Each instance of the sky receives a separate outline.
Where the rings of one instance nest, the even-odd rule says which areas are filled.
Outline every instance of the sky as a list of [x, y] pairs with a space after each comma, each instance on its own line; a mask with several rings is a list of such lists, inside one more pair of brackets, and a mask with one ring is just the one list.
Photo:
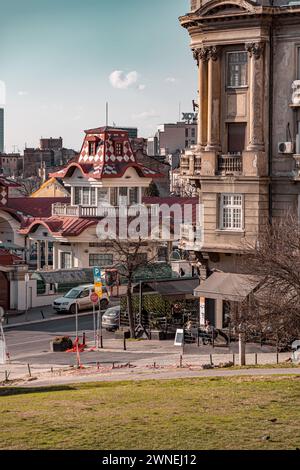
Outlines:
[[151, 137], [159, 124], [179, 121], [179, 102], [182, 112], [192, 112], [192, 100], [197, 98], [197, 79], [196, 66], [189, 48], [188, 32], [179, 25], [178, 17], [189, 11], [190, 0], [9, 0], [0, 0], [0, 102], [5, 83], [5, 148], [7, 152], [22, 150], [26, 147], [38, 147], [40, 137], [64, 137], [64, 147], [80, 149], [84, 130], [105, 125], [105, 102], [109, 101], [109, 125], [138, 127], [140, 137]]

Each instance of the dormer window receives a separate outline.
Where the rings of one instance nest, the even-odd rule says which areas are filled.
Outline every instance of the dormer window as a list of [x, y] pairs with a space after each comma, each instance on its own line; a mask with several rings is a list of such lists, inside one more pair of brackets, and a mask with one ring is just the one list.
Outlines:
[[117, 142], [115, 144], [115, 155], [118, 156], [123, 156], [123, 143]]
[[94, 142], [89, 142], [89, 156], [94, 156], [96, 153], [96, 143]]

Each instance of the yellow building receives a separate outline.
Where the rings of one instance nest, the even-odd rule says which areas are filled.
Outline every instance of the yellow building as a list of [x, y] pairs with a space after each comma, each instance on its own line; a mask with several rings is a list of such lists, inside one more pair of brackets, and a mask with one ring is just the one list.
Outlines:
[[70, 193], [68, 191], [63, 185], [57, 178], [52, 177], [43, 184], [42, 184], [40, 188], [33, 193], [32, 193], [30, 197], [37, 198], [61, 198], [66, 197], [66, 198], [70, 197]]

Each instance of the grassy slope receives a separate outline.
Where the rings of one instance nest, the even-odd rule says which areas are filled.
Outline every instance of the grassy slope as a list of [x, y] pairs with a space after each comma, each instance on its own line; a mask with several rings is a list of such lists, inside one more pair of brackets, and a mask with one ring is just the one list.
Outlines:
[[[300, 446], [300, 377], [244, 378], [225, 379], [221, 378], [139, 382], [90, 384], [39, 390], [9, 389], [0, 389], [0, 449], [6, 449], [146, 449], [156, 450], [163, 449], [179, 450], [198, 449], [294, 449]], [[261, 440], [266, 434], [272, 438], [268, 441]], [[276, 424], [269, 421], [277, 417]]]

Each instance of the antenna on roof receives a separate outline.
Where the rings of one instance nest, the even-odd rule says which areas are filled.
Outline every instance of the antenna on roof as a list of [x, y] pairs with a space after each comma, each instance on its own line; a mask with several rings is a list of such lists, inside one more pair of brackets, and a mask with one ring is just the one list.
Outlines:
[[108, 122], [109, 108], [109, 104], [110, 103], [106, 102], [106, 127], [108, 127]]

